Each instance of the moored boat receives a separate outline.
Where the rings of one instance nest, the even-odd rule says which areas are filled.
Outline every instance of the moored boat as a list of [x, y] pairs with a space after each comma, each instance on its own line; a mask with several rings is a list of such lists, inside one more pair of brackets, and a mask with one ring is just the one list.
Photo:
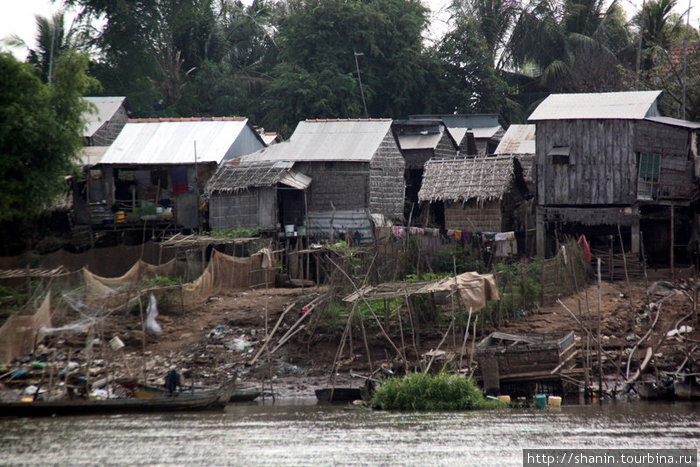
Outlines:
[[223, 409], [233, 393], [235, 386], [233, 380], [226, 383], [216, 390], [201, 394], [184, 394], [157, 396], [149, 398], [117, 399], [98, 400], [94, 399], [76, 399], [49, 401], [15, 402], [6, 402], [0, 403], [0, 416], [9, 416], [28, 417], [62, 415], [106, 414], [129, 413], [166, 412], [217, 410]]

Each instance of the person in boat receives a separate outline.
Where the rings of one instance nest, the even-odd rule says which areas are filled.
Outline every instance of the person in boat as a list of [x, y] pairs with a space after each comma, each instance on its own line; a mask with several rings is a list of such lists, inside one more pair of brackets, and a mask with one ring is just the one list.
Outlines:
[[171, 368], [166, 375], [164, 382], [164, 387], [169, 391], [170, 395], [176, 394], [177, 389], [182, 386], [180, 375], [175, 368]]

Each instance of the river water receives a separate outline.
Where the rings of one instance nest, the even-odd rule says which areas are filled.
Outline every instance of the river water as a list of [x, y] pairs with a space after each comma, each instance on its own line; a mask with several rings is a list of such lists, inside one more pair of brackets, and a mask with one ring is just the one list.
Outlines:
[[582, 406], [576, 405], [564, 406], [560, 409], [504, 409], [495, 411], [407, 413], [380, 412], [343, 406], [316, 405], [314, 400], [278, 400], [276, 405], [229, 405], [224, 412], [13, 419], [0, 419], [0, 464], [188, 464], [211, 465], [438, 465], [521, 465], [523, 448], [700, 448], [700, 403], [653, 404], [637, 402]]

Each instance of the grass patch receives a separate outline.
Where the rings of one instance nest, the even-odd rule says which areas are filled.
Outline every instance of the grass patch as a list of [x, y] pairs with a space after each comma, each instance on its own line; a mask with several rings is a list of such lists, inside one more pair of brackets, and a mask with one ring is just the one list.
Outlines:
[[467, 410], [488, 409], [502, 406], [501, 402], [487, 400], [473, 380], [457, 375], [453, 375], [443, 372], [436, 374], [413, 373], [400, 378], [390, 378], [376, 390], [372, 400], [372, 406], [385, 410]]

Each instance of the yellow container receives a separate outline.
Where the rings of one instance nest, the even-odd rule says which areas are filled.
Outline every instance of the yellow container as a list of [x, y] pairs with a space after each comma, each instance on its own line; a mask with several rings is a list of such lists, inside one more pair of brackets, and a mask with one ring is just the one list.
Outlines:
[[115, 222], [118, 223], [124, 223], [126, 220], [126, 213], [123, 211], [117, 211], [115, 214]]
[[20, 399], [20, 402], [27, 403], [33, 402], [34, 401], [33, 397], [24, 397]]
[[510, 396], [508, 395], [501, 395], [497, 396], [498, 400], [506, 404], [510, 404], [511, 400]]
[[553, 407], [561, 407], [561, 404], [562, 398], [558, 396], [549, 396], [548, 399], [548, 405], [552, 406]]

